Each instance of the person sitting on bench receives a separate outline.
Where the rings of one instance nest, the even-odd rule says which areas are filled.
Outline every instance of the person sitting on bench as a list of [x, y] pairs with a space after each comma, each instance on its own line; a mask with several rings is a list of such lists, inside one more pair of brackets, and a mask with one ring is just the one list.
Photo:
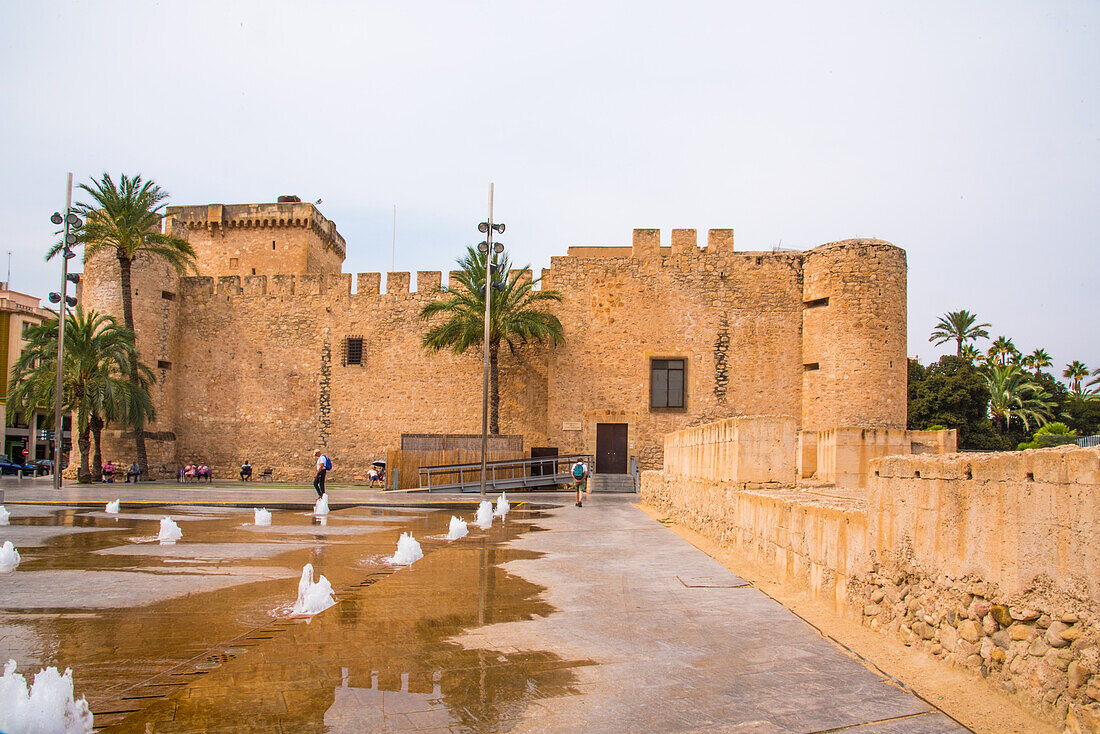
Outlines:
[[240, 477], [241, 481], [250, 481], [252, 474], [252, 467], [249, 461], [247, 459], [241, 466], [240, 473]]
[[131, 464], [127, 470], [126, 475], [125, 483], [131, 483], [131, 476], [136, 484], [141, 473], [140, 468], [136, 462]]

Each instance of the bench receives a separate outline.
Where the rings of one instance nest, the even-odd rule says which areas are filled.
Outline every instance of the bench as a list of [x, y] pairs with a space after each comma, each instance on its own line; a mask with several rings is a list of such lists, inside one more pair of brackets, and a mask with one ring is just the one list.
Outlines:
[[259, 479], [262, 481], [273, 481], [273, 468], [265, 468], [259, 475]]

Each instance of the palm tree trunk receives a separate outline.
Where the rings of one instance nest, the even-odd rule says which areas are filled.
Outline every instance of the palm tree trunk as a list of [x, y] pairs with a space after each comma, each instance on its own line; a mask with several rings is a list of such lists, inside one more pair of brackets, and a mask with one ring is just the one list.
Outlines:
[[77, 443], [81, 458], [80, 466], [78, 470], [78, 483], [86, 483], [91, 481], [91, 475], [89, 469], [89, 453], [90, 439], [89, 441], [90, 430], [87, 424], [84, 429], [79, 434]]
[[89, 429], [91, 433], [92, 441], [92, 465], [97, 476], [102, 476], [102, 469], [103, 465], [101, 451], [101, 434], [104, 423], [100, 416], [92, 415], [89, 420]]
[[499, 375], [498, 371], [499, 363], [499, 340], [491, 340], [489, 349], [490, 363], [490, 420], [489, 433], [495, 435], [499, 435]]
[[962, 356], [962, 351], [963, 341], [961, 337], [956, 337], [957, 345], [957, 356], [960, 357]]
[[[132, 259], [119, 256], [118, 259], [120, 266], [122, 296], [125, 326], [135, 333], [135, 344], [136, 338], [132, 305], [131, 272]], [[134, 426], [137, 462], [141, 470], [141, 475], [148, 475], [149, 471], [145, 441], [143, 422], [139, 419]], [[130, 371], [129, 378], [131, 383], [135, 388], [140, 387], [136, 369]]]

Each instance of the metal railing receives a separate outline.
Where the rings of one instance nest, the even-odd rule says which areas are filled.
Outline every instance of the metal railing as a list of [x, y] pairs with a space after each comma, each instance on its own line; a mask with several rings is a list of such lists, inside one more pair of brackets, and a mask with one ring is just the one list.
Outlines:
[[[575, 454], [553, 457], [542, 457], [527, 459], [486, 462], [486, 488], [495, 490], [548, 488], [572, 482], [571, 466], [579, 459], [587, 461], [590, 467], [594, 464], [592, 455]], [[424, 467], [419, 468], [419, 488], [431, 491], [457, 491], [464, 492], [480, 490], [481, 462]]]
[[1100, 446], [1100, 435], [1093, 435], [1091, 436], [1086, 436], [1078, 438], [1076, 442], [1079, 447], [1095, 447]]

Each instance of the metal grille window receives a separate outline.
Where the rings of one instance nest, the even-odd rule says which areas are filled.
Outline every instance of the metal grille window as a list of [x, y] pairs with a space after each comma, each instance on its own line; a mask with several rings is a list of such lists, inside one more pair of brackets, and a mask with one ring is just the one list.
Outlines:
[[343, 357], [342, 361], [344, 366], [351, 365], [363, 365], [363, 355], [364, 339], [360, 336], [350, 336], [345, 338], [344, 342]]
[[651, 408], [684, 408], [685, 371], [686, 360], [680, 359], [652, 359], [651, 364], [650, 403]]

